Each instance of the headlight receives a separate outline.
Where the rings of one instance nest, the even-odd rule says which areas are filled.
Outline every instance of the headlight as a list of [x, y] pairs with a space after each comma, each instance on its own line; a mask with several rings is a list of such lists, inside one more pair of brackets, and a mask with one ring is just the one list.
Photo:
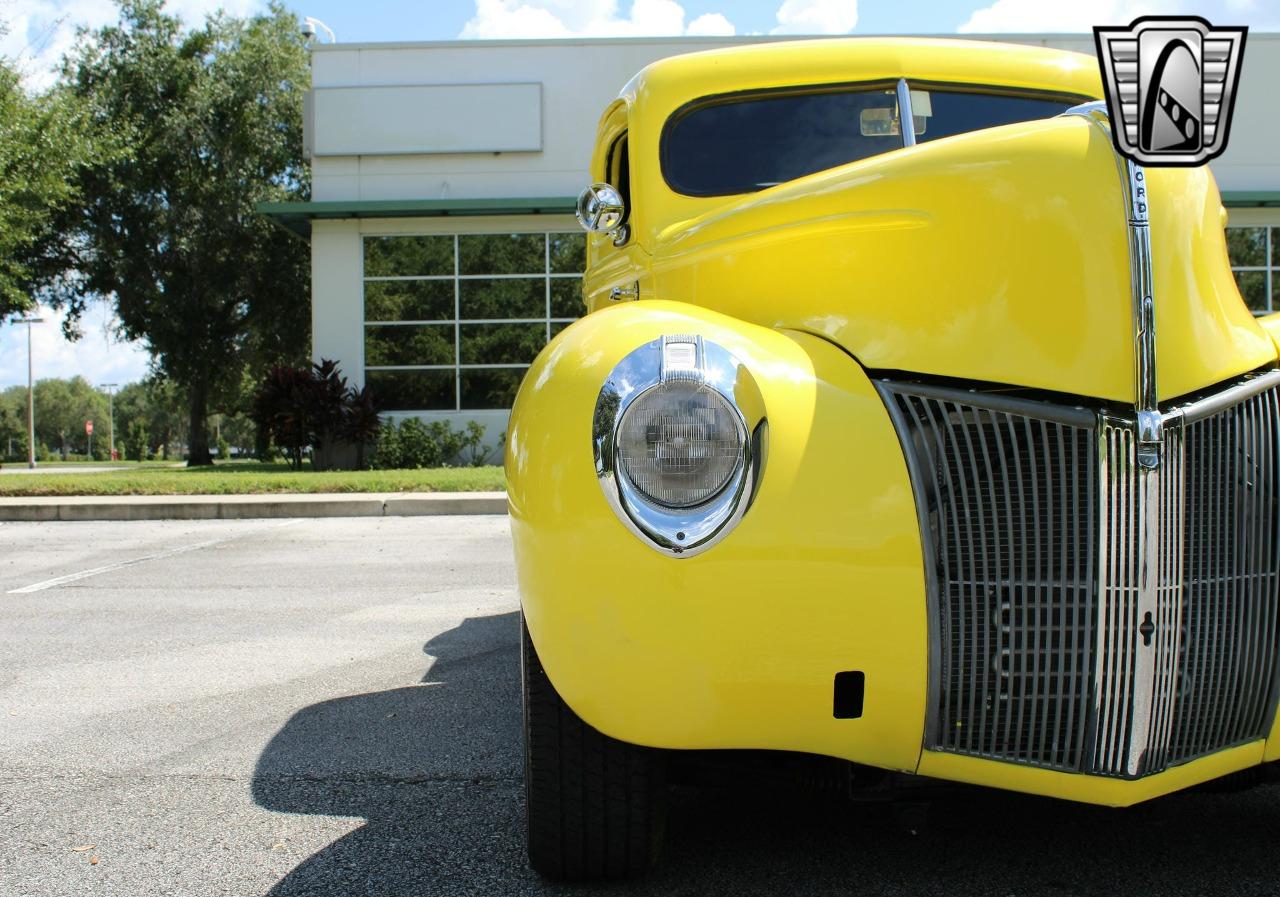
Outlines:
[[659, 506], [674, 509], [692, 508], [707, 502], [725, 487], [741, 463], [745, 432], [740, 413], [717, 391], [706, 385], [688, 381], [674, 381], [651, 387], [629, 405], [619, 422], [616, 449], [619, 469], [645, 498]]
[[607, 499], [623, 522], [661, 551], [687, 557], [711, 546], [730, 531], [751, 503], [759, 474], [765, 424], [762, 400], [753, 378], [735, 357], [718, 345], [693, 336], [669, 336], [636, 349], [619, 363], [602, 389], [596, 407], [593, 436], [597, 472]]

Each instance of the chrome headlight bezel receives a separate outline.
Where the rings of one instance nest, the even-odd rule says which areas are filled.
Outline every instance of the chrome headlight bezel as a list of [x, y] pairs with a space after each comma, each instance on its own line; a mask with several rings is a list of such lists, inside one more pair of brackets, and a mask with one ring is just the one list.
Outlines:
[[[690, 557], [705, 551], [720, 541], [734, 528], [753, 500], [758, 484], [766, 425], [760, 392], [748, 369], [728, 350], [699, 336], [669, 335], [642, 345], [623, 358], [610, 373], [596, 401], [592, 437], [597, 476], [608, 503], [627, 527], [661, 553], [676, 557]], [[700, 505], [682, 508], [666, 507], [647, 496], [631, 481], [617, 458], [618, 433], [626, 413], [637, 400], [659, 386], [683, 381], [716, 391], [732, 410], [740, 445], [736, 466], [724, 485]]]

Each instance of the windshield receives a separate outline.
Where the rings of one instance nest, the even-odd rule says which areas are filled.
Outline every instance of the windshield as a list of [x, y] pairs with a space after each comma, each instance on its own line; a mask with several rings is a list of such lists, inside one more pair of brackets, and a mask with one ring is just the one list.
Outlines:
[[[661, 151], [663, 173], [672, 190], [686, 195], [711, 196], [753, 192], [803, 176], [903, 147], [896, 92], [891, 84], [851, 89], [761, 94], [746, 97], [708, 98], [674, 114], [664, 130]], [[1087, 98], [912, 88], [910, 94], [917, 143], [991, 127], [1051, 117]]]

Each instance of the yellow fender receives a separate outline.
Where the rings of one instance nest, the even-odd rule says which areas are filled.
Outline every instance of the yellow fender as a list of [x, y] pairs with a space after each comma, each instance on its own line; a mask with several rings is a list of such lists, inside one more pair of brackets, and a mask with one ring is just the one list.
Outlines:
[[[914, 771], [919, 764], [927, 688], [927, 609], [918, 519], [903, 454], [885, 407], [867, 375], [843, 349], [810, 334], [774, 330], [676, 301], [645, 301], [605, 309], [576, 322], [548, 345], [529, 370], [512, 411], [506, 462], [513, 538], [523, 610], [534, 645], [552, 682], [573, 711], [595, 728], [622, 741], [662, 748], [761, 748], [817, 753], [892, 769]], [[665, 334], [697, 334], [728, 349], [751, 371], [763, 396], [768, 434], [759, 491], [739, 525], [721, 543], [694, 557], [665, 557], [628, 529], [611, 509], [597, 479], [591, 439], [593, 411], [601, 388], [613, 367], [632, 350]], [[847, 670], [865, 673], [865, 701], [861, 718], [835, 719], [833, 713], [834, 675]]]

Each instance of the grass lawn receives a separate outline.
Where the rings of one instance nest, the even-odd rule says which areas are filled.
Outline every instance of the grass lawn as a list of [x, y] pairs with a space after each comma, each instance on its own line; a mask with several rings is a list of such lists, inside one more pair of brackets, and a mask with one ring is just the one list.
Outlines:
[[208, 468], [139, 467], [136, 463], [120, 469], [95, 473], [48, 473], [0, 477], [0, 496], [157, 495], [298, 493], [333, 492], [428, 492], [501, 491], [505, 489], [504, 471], [500, 466], [406, 470], [337, 471], [291, 470], [286, 464], [232, 462]]

